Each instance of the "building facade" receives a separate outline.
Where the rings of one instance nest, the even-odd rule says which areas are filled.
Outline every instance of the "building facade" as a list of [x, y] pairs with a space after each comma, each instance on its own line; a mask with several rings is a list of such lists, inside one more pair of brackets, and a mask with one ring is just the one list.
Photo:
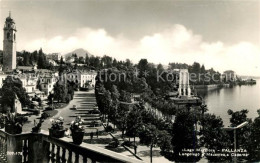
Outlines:
[[4, 32], [3, 49], [3, 71], [5, 72], [9, 72], [15, 69], [16, 69], [16, 30], [17, 32], [14, 20], [11, 18], [11, 14], [9, 14], [9, 15], [6, 19], [3, 31]]
[[27, 93], [31, 93], [35, 92], [37, 88], [37, 84], [38, 78], [31, 75], [31, 74], [27, 74], [29, 75], [22, 76], [18, 78], [22, 81], [22, 84], [25, 89]]
[[46, 55], [46, 58], [49, 60], [60, 61], [61, 57], [61, 54], [59, 53], [53, 53]]
[[77, 70], [70, 72], [66, 74], [67, 80], [72, 81], [73, 81], [79, 85], [79, 87], [85, 88], [90, 87], [94, 87], [95, 85], [95, 80], [97, 73], [94, 71], [84, 71]]
[[46, 94], [44, 95], [49, 95], [53, 90], [55, 84], [58, 80], [55, 76], [55, 75], [50, 73], [50, 74], [45, 73], [47, 74], [43, 74], [39, 76], [39, 80], [40, 90], [44, 92]]

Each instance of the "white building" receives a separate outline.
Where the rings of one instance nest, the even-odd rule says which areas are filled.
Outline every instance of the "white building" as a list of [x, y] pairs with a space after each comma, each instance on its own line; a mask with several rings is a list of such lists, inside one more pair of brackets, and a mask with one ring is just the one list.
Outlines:
[[57, 62], [55, 60], [49, 59], [48, 62], [54, 66], [58, 66]]
[[80, 83], [81, 79], [81, 72], [79, 70], [75, 70], [73, 71], [72, 71], [66, 74], [67, 80], [72, 81], [74, 81], [76, 83]]
[[180, 69], [179, 72], [179, 89], [178, 87], [179, 96], [186, 96], [190, 97], [191, 95], [191, 91], [189, 83], [189, 74], [188, 69]]
[[[95, 85], [95, 80], [97, 73], [93, 71], [92, 72], [90, 71], [88, 72], [82, 72], [81, 74], [80, 83], [80, 87], [86, 88], [87, 85], [91, 86], [89, 87], [94, 87]], [[89, 84], [86, 84], [87, 83]]]
[[38, 78], [33, 74], [28, 73], [26, 74], [19, 74], [19, 77], [17, 77], [21, 80], [22, 84], [22, 85], [25, 89], [27, 93], [32, 93], [36, 91], [37, 84]]
[[[67, 73], [67, 80], [71, 81], [75, 81], [73, 82], [78, 83], [80, 87], [85, 88], [89, 85], [89, 86], [94, 87], [95, 85], [95, 80], [97, 73], [94, 71], [84, 71], [77, 70]], [[87, 82], [88, 84], [86, 84]]]
[[41, 90], [46, 94], [44, 95], [49, 95], [53, 90], [55, 83], [59, 80], [54, 76], [56, 75], [49, 73], [51, 74], [46, 74], [48, 73], [40, 75], [39, 76], [39, 84], [41, 88]]

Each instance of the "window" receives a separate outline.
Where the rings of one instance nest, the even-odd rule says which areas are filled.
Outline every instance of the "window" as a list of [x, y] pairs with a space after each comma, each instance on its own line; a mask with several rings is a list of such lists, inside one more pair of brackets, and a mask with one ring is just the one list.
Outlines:
[[7, 35], [7, 39], [11, 38], [10, 37], [10, 33], [8, 31]]

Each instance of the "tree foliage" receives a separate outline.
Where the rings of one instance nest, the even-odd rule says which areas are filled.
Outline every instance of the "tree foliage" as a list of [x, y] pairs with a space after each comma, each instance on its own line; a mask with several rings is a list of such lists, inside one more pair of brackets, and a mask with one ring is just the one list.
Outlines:
[[[228, 149], [230, 146], [231, 142], [227, 133], [223, 128], [224, 127], [222, 119], [219, 117], [217, 117], [213, 114], [207, 114], [209, 113], [205, 114], [202, 120], [204, 125], [204, 128], [202, 132], [202, 136], [200, 139], [204, 146], [208, 149], [213, 149], [217, 152], [215, 153], [221, 153], [222, 151], [222, 149]], [[216, 161], [220, 162], [221, 161], [226, 161], [227, 159], [231, 159], [228, 157], [221, 157], [223, 156], [218, 157], [214, 156], [215, 157], [208, 156], [207, 158], [211, 161]], [[210, 153], [211, 151], [207, 152]]]
[[30, 100], [28, 95], [23, 87], [22, 82], [19, 78], [11, 77], [13, 76], [9, 76], [3, 81], [3, 85], [1, 91], [2, 100], [1, 103], [2, 107], [10, 107], [13, 112], [14, 110], [14, 101], [16, 97], [17, 96], [23, 107], [25, 106], [29, 106], [30, 104]]

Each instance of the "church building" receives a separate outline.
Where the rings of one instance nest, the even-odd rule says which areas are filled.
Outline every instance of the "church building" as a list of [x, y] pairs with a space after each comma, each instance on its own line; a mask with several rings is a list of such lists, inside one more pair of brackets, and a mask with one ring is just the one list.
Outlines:
[[17, 31], [16, 29], [14, 20], [11, 17], [11, 13], [9, 13], [9, 15], [6, 19], [4, 27], [4, 32], [3, 49], [3, 66], [2, 71], [6, 72], [10, 72], [16, 69], [16, 31]]

